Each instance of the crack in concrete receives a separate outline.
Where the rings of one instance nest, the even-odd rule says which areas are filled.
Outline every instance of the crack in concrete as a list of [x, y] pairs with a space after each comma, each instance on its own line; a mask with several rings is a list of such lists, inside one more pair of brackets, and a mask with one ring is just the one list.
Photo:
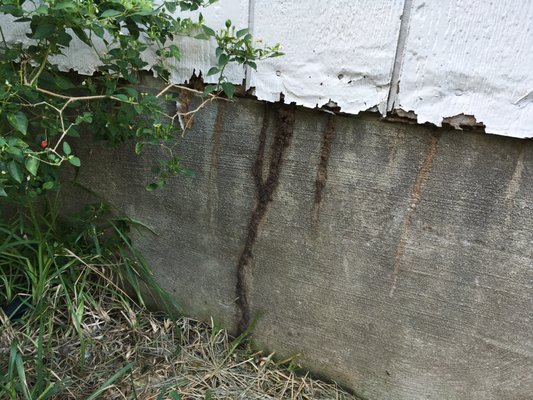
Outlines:
[[323, 192], [327, 179], [327, 170], [329, 158], [330, 157], [332, 144], [335, 138], [335, 116], [331, 115], [328, 119], [323, 134], [322, 143], [320, 153], [320, 159], [315, 182], [315, 193], [313, 207], [312, 222], [313, 226], [317, 226], [319, 221], [320, 211], [323, 196]]
[[271, 147], [271, 151], [267, 178], [263, 178], [263, 167], [267, 133], [270, 117], [270, 106], [265, 103], [265, 109], [256, 157], [252, 172], [254, 179], [256, 191], [256, 204], [251, 214], [248, 226], [246, 241], [238, 262], [237, 271], [237, 283], [236, 288], [237, 300], [240, 316], [237, 329], [239, 334], [245, 332], [251, 321], [251, 307], [250, 302], [252, 278], [251, 262], [253, 258], [253, 250], [258, 234], [259, 226], [265, 215], [273, 199], [274, 192], [279, 184], [279, 177], [283, 165], [285, 151], [289, 146], [293, 135], [295, 118], [295, 106], [289, 105], [277, 104], [273, 106], [277, 120], [277, 127]]
[[432, 165], [437, 153], [437, 145], [441, 134], [436, 132], [433, 135], [421, 167], [416, 178], [414, 187], [410, 195], [409, 208], [403, 222], [400, 235], [400, 239], [396, 251], [394, 262], [394, 268], [392, 278], [392, 283], [389, 296], [392, 297], [396, 288], [397, 288], [401, 264], [407, 242], [407, 237], [410, 231], [413, 222], [413, 218], [416, 212], [422, 197], [422, 194], [430, 172], [432, 168]]

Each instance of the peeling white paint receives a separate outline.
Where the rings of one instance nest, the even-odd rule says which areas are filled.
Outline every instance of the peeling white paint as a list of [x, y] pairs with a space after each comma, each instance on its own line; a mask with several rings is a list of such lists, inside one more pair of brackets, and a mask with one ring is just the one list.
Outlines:
[[398, 38], [403, 0], [361, 0], [356, 2], [352, 0], [340, 0], [333, 2], [310, 0], [304, 2], [277, 0], [256, 0], [254, 12], [254, 36], [268, 43], [281, 42], [285, 56], [264, 61], [258, 64], [258, 71], [251, 73], [251, 86], [255, 88], [255, 95], [261, 100], [278, 101], [282, 92], [286, 101], [309, 107], [322, 106], [333, 100], [343, 112], [356, 113], [377, 106], [384, 114]]
[[[205, 78], [205, 74], [211, 66], [216, 65], [215, 50], [216, 44], [213, 40], [209, 41], [199, 40], [190, 37], [184, 36], [174, 40], [184, 55], [183, 59], [174, 63], [170, 81], [179, 84], [188, 80], [194, 72], [202, 72], [204, 76], [204, 81], [208, 83], [216, 82], [217, 77], [213, 76]], [[68, 50], [61, 56], [55, 56], [50, 60], [57, 65], [60, 70], [65, 71], [73, 70], [81, 74], [91, 75], [99, 68], [99, 58], [93, 49], [73, 35], [73, 39]], [[231, 19], [238, 29], [246, 28], [248, 24], [248, 0], [222, 0], [204, 9], [200, 10], [206, 21], [207, 25], [215, 29], [223, 28], [226, 20]], [[14, 18], [1, 14], [0, 21], [7, 43], [21, 43], [30, 44], [31, 40], [26, 35], [29, 31], [29, 24], [13, 22]], [[237, 84], [242, 84], [245, 75], [243, 67], [232, 65], [227, 68], [225, 72], [230, 81]], [[154, 51], [148, 51], [143, 54], [144, 60], [149, 64], [147, 69], [160, 62]], [[182, 17], [189, 16], [195, 20], [199, 12], [194, 13], [178, 13]], [[100, 52], [105, 51], [105, 46], [101, 43], [96, 42], [96, 49]]]
[[415, 112], [419, 123], [429, 122], [441, 126], [443, 119], [462, 114], [471, 115], [486, 126], [486, 132], [522, 138], [533, 137], [533, 16], [533, 0], [467, 1], [457, 0], [435, 1], [414, 0], [409, 29], [400, 77], [400, 90], [395, 100], [395, 107]]
[[[222, 28], [226, 19], [231, 19], [238, 28], [250, 27], [256, 38], [267, 44], [281, 43], [286, 56], [258, 62], [258, 71], [246, 70], [246, 87], [252, 87], [258, 100], [277, 101], [282, 93], [286, 101], [309, 107], [336, 105], [344, 112], [356, 114], [364, 110], [377, 111], [384, 115], [389, 111], [415, 116], [419, 123], [429, 122], [439, 126], [444, 122], [455, 126], [484, 124], [488, 133], [524, 138], [533, 136], [533, 0], [472, 1], [452, 0], [431, 1], [417, 0], [340, 0], [333, 2], [310, 0], [303, 2], [283, 0], [221, 0], [202, 11], [208, 25], [214, 28]], [[183, 37], [175, 40], [184, 55], [183, 60], [176, 62], [171, 77], [171, 82], [179, 84], [188, 80], [194, 71], [203, 73], [206, 83], [214, 82], [217, 76], [205, 77], [206, 71], [215, 64], [215, 43]], [[83, 74], [91, 74], [98, 68], [98, 58], [93, 50], [78, 40], [74, 40], [67, 54], [54, 58], [61, 70], [73, 70]], [[28, 44], [27, 25], [12, 22], [8, 17], [2, 16], [0, 22], [8, 42], [21, 41]], [[226, 71], [231, 82], [241, 84], [245, 78], [243, 67], [233, 66]], [[159, 62], [154, 52], [146, 52], [145, 57], [150, 66]]]

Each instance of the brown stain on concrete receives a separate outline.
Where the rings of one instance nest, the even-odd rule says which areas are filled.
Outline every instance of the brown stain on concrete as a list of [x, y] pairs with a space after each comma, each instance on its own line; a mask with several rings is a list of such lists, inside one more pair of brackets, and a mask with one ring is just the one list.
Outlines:
[[216, 212], [216, 207], [214, 206], [218, 201], [218, 192], [216, 183], [219, 159], [221, 132], [224, 124], [225, 104], [224, 102], [218, 102], [217, 115], [215, 121], [213, 133], [213, 146], [211, 151], [210, 162], [208, 177], [208, 190], [207, 207], [210, 217], [209, 225], [211, 229], [214, 229]]
[[190, 103], [194, 97], [194, 93], [190, 91], [186, 90], [182, 90], [179, 97], [179, 103], [177, 111], [181, 114], [179, 118], [180, 118], [182, 125], [183, 130], [187, 130], [192, 128], [194, 119], [193, 120], [194, 114], [187, 115], [185, 114], [189, 111]]
[[518, 157], [513, 174], [507, 186], [505, 197], [505, 206], [508, 208], [512, 207], [514, 199], [516, 195], [520, 188], [520, 184], [522, 179], [522, 175], [524, 168], [524, 148], [522, 148]]
[[263, 168], [268, 126], [270, 118], [270, 105], [266, 104], [262, 127], [260, 133], [256, 159], [252, 169], [256, 190], [256, 203], [250, 217], [245, 244], [239, 259], [237, 267], [237, 283], [236, 287], [237, 303], [240, 315], [237, 330], [239, 334], [245, 332], [251, 321], [251, 297], [253, 249], [257, 238], [260, 225], [268, 210], [275, 191], [279, 184], [279, 178], [283, 165], [285, 153], [290, 144], [293, 135], [295, 118], [295, 107], [279, 104], [273, 106], [277, 124], [272, 144], [267, 177], [263, 177]]
[[426, 152], [426, 154], [416, 178], [414, 187], [409, 197], [409, 208], [404, 219], [400, 233], [400, 239], [397, 246], [394, 261], [394, 268], [392, 276], [392, 283], [389, 296], [392, 297], [396, 288], [397, 288], [402, 259], [404, 254], [408, 236], [412, 226], [414, 215], [415, 215], [419, 204], [422, 198], [423, 191], [437, 153], [437, 145], [441, 134], [435, 132], [432, 136], [431, 141]]
[[516, 195], [520, 189], [522, 179], [522, 175], [524, 170], [524, 160], [525, 154], [524, 147], [522, 147], [516, 162], [515, 168], [507, 186], [505, 194], [504, 203], [506, 211], [505, 223], [505, 227], [509, 227], [509, 223], [511, 222], [512, 215], [512, 211], [514, 204], [514, 200]]
[[312, 214], [312, 225], [316, 227], [319, 222], [320, 212], [323, 196], [323, 191], [325, 187], [327, 179], [327, 169], [332, 146], [335, 136], [335, 116], [331, 114], [328, 118], [323, 134], [320, 155], [320, 159], [315, 182], [315, 190]]

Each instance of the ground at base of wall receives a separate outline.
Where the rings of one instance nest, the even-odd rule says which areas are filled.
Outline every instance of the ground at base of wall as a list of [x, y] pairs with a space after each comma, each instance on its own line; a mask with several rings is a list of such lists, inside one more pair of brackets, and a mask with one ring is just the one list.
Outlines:
[[[58, 399], [86, 399], [88, 395], [104, 385], [115, 374], [131, 363], [129, 371], [107, 386], [97, 399], [152, 399], [156, 400], [214, 399], [356, 399], [335, 385], [310, 378], [307, 374], [295, 371], [292, 364], [277, 365], [270, 355], [250, 351], [245, 341], [232, 339], [225, 330], [219, 329], [213, 323], [209, 325], [189, 318], [180, 318], [175, 323], [163, 316], [140, 310], [130, 310], [108, 309], [104, 307], [91, 313], [91, 323], [87, 325], [84, 368], [80, 368], [80, 341], [76, 335], [67, 335], [55, 338], [46, 358], [52, 359], [54, 375], [65, 386], [61, 393], [51, 398]], [[38, 340], [38, 331], [33, 339], [17, 330], [17, 324], [11, 324], [4, 320], [9, 326], [0, 326], [0, 365], [9, 354], [9, 341], [16, 337], [28, 339], [21, 347], [26, 347], [26, 351], [31, 353], [32, 342]]]

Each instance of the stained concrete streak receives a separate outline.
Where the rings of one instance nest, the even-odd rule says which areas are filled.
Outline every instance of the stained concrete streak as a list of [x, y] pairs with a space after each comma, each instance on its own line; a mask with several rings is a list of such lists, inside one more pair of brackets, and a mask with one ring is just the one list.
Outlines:
[[519, 154], [516, 164], [515, 168], [507, 186], [504, 199], [504, 203], [506, 212], [505, 221], [505, 226], [507, 229], [510, 225], [512, 214], [513, 207], [515, 203], [514, 199], [516, 195], [520, 189], [524, 167], [524, 156], [525, 152], [523, 147]]
[[194, 114], [188, 114], [189, 110], [190, 103], [194, 97], [194, 93], [188, 90], [184, 90], [180, 92], [178, 107], [177, 111], [180, 113], [179, 118], [180, 126], [184, 131], [192, 128], [193, 124], [193, 120]]
[[[265, 109], [255, 161], [252, 171], [255, 183], [256, 195], [256, 204], [252, 212], [248, 225], [246, 241], [238, 262], [237, 271], [237, 283], [236, 287], [237, 303], [240, 315], [237, 329], [240, 334], [247, 329], [251, 321], [251, 297], [253, 248], [257, 238], [260, 224], [265, 216], [272, 201], [274, 193], [279, 183], [279, 176], [281, 172], [284, 160], [284, 155], [290, 144], [293, 135], [295, 118], [295, 107], [279, 104], [272, 106], [265, 104]], [[263, 168], [267, 134], [269, 124], [271, 107], [274, 111], [277, 124], [272, 144], [267, 177], [263, 178]]]
[[208, 179], [209, 184], [208, 189], [207, 208], [209, 212], [210, 229], [214, 229], [216, 216], [216, 209], [215, 205], [218, 200], [218, 192], [216, 183], [219, 158], [221, 134], [221, 131], [223, 127], [225, 110], [225, 102], [218, 102], [217, 115], [215, 121], [213, 133], [213, 146], [211, 152]]
[[505, 198], [505, 204], [508, 209], [512, 206], [514, 198], [519, 190], [523, 172], [524, 168], [524, 149], [522, 148], [518, 157], [514, 171], [512, 176], [507, 187]]
[[437, 153], [437, 145], [440, 137], [440, 133], [433, 133], [431, 140], [421, 167], [417, 175], [413, 189], [410, 194], [409, 201], [409, 207], [403, 222], [400, 234], [400, 239], [397, 246], [394, 261], [394, 268], [392, 276], [392, 282], [389, 296], [392, 297], [397, 287], [401, 266], [402, 259], [404, 254], [408, 236], [412, 226], [414, 216], [422, 198], [423, 191]]
[[327, 120], [323, 135], [320, 153], [320, 159], [315, 182], [315, 192], [313, 205], [312, 220], [313, 226], [318, 225], [323, 195], [323, 191], [325, 187], [327, 179], [327, 168], [333, 142], [335, 138], [335, 116], [331, 115]]

